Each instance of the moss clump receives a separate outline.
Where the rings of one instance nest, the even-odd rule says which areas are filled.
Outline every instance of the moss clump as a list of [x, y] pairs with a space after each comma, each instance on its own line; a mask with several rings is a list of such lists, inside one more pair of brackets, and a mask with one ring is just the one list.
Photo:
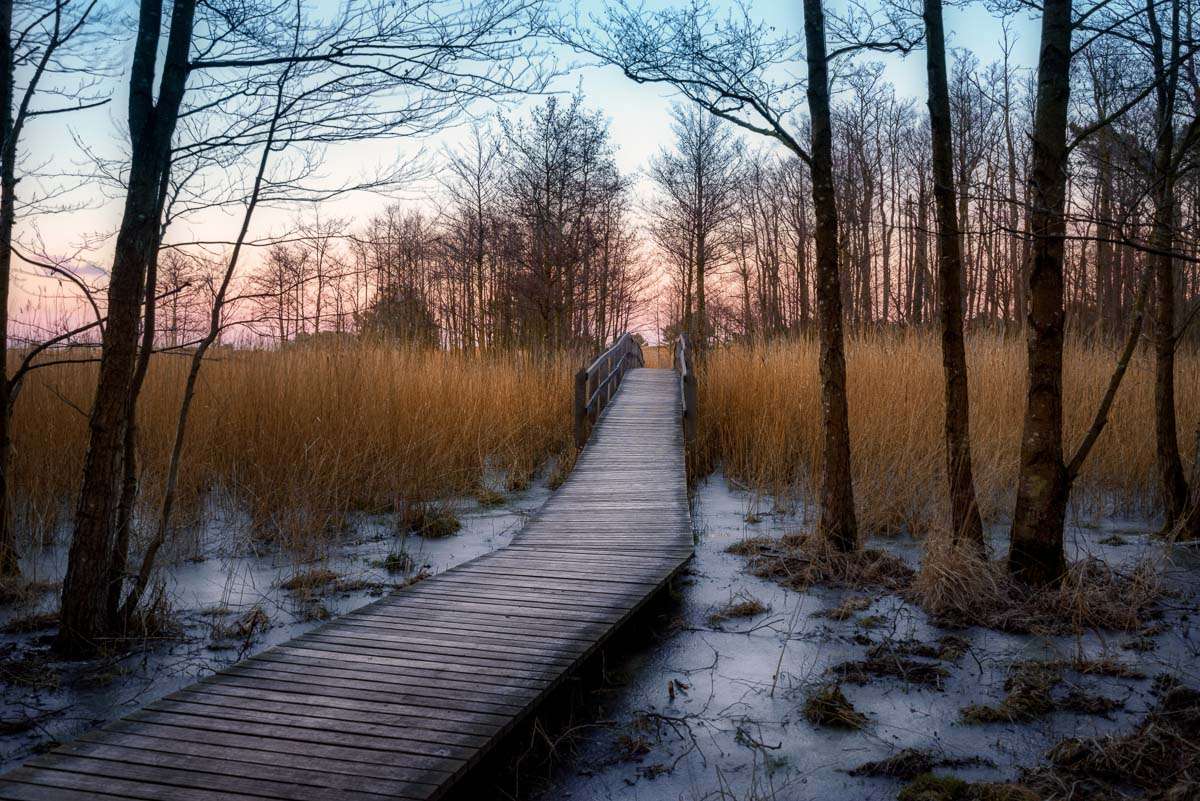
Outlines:
[[855, 709], [836, 684], [830, 684], [816, 689], [807, 696], [804, 706], [804, 716], [811, 722], [817, 725], [854, 730], [862, 729], [868, 723], [868, 718]]

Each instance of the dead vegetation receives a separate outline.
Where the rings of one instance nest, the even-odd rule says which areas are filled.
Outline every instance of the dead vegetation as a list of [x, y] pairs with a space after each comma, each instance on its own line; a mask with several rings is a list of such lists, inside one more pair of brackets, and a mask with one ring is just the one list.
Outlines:
[[331, 594], [362, 592], [383, 592], [384, 585], [365, 577], [348, 577], [323, 567], [317, 567], [304, 570], [298, 570], [289, 577], [278, 584], [279, 588], [291, 593], [300, 602], [310, 602]]
[[[997, 705], [972, 704], [964, 708], [961, 713], [962, 722], [973, 724], [1000, 723], [1022, 723], [1031, 721], [1057, 711], [1065, 711], [1080, 714], [1107, 715], [1124, 706], [1121, 701], [1088, 692], [1076, 686], [1069, 687], [1065, 693], [1055, 694], [1055, 690], [1064, 682], [1064, 670], [1070, 670], [1085, 675], [1097, 675], [1091, 662], [1023, 661], [1014, 664], [1004, 684], [1005, 698]], [[1110, 671], [1102, 675], [1113, 675]], [[1118, 674], [1126, 679], [1130, 676]]]
[[1164, 801], [1185, 801], [1200, 797], [1200, 691], [1168, 681], [1160, 682], [1160, 696], [1156, 705], [1133, 731], [1122, 735], [1061, 741], [1048, 753], [1048, 764], [1027, 772], [1023, 781], [1042, 796], [1071, 801], [1103, 801], [1129, 797], [1128, 788], [1137, 788], [1146, 798]]
[[803, 709], [806, 719], [815, 725], [854, 730], [863, 729], [869, 721], [867, 717], [855, 709], [837, 684], [827, 684], [811, 690], [806, 697]]
[[834, 550], [819, 536], [798, 532], [777, 538], [761, 537], [747, 539], [728, 547], [728, 553], [749, 557], [748, 569], [755, 576], [774, 581], [790, 589], [802, 591], [814, 585], [851, 588], [880, 587], [891, 590], [899, 590], [908, 586], [915, 572], [900, 559], [877, 549], [866, 548], [847, 553]]
[[[397, 510], [407, 501], [472, 495], [490, 473], [507, 475], [512, 485], [527, 484], [534, 473], [571, 449], [569, 404], [574, 360], [567, 354], [535, 354], [519, 351], [477, 353], [364, 342], [336, 348], [306, 347], [271, 351], [213, 348], [197, 392], [188, 429], [186, 469], [180, 474], [179, 520], [189, 519], [215, 492], [252, 521], [254, 535], [311, 557], [344, 529], [348, 514]], [[22, 391], [15, 410], [12, 488], [17, 527], [29, 537], [26, 548], [57, 530], [73, 505], [86, 448], [87, 420], [71, 406], [88, 409], [95, 384], [95, 364], [65, 364], [42, 370]], [[170, 450], [187, 361], [166, 355], [154, 357], [139, 400], [140, 467], [144, 475], [143, 503], [153, 519]]]
[[62, 680], [59, 670], [55, 668], [47, 651], [41, 650], [20, 650], [15, 644], [10, 644], [0, 655], [0, 686], [39, 691], [58, 690]]
[[864, 659], [845, 661], [830, 668], [829, 673], [839, 681], [859, 685], [867, 685], [877, 679], [898, 679], [905, 683], [941, 691], [951, 672], [940, 662], [957, 662], [969, 647], [967, 641], [954, 635], [946, 635], [934, 643], [926, 643], [915, 640], [886, 640], [871, 646]]
[[444, 503], [414, 502], [404, 504], [399, 514], [397, 523], [401, 531], [430, 539], [441, 539], [457, 533], [461, 528], [461, 523], [450, 507]]
[[1041, 801], [1040, 797], [1033, 791], [1019, 784], [1003, 783], [970, 783], [951, 776], [939, 776], [928, 773], [922, 775], [901, 790], [897, 796], [897, 801]]
[[733, 598], [726, 604], [710, 614], [707, 619], [710, 626], [717, 626], [729, 620], [754, 617], [769, 612], [770, 608], [757, 598], [746, 594], [740, 594]]
[[882, 760], [866, 762], [849, 771], [849, 775], [858, 776], [885, 777], [906, 780], [912, 780], [923, 774], [930, 773], [936, 768], [948, 768], [963, 767], [986, 764], [984, 760], [977, 758], [956, 759], [938, 755], [930, 751], [914, 749], [903, 749]]
[[1028, 722], [1051, 712], [1056, 708], [1051, 692], [1062, 680], [1062, 669], [1058, 664], [1038, 662], [1021, 662], [1014, 665], [1004, 684], [1006, 696], [998, 705], [969, 705], [961, 711], [961, 718], [965, 723]]
[[31, 581], [20, 578], [0, 578], [0, 606], [29, 604], [46, 594], [55, 590], [60, 586], [56, 583], [43, 581]]
[[836, 606], [815, 612], [812, 617], [824, 618], [836, 621], [844, 621], [865, 610], [874, 602], [874, 598], [867, 596], [849, 596]]
[[1169, 678], [1155, 681], [1160, 699], [1133, 730], [1125, 734], [1088, 738], [1067, 738], [1049, 750], [1046, 763], [1023, 771], [1019, 782], [1007, 784], [976, 784], [950, 776], [921, 775], [899, 792], [897, 801], [1113, 801], [1142, 797], [1148, 801], [1190, 801], [1200, 796], [1200, 693]]
[[1160, 614], [1160, 602], [1164, 595], [1162, 564], [1144, 559], [1126, 573], [1092, 557], [1070, 564], [1059, 586], [1032, 591], [1012, 580], [1003, 562], [986, 560], [964, 548], [948, 545], [943, 537], [936, 537], [927, 542], [920, 569], [904, 596], [925, 610], [938, 625], [945, 627], [981, 626], [1016, 633], [1069, 633], [1094, 629], [1136, 632]]
[[212, 637], [213, 642], [232, 641], [250, 641], [258, 635], [267, 631], [271, 624], [269, 614], [259, 605], [255, 605], [234, 620], [213, 624]]
[[16, 617], [7, 622], [0, 630], [3, 634], [25, 634], [54, 629], [58, 626], [59, 616], [58, 611], [52, 611], [27, 614]]

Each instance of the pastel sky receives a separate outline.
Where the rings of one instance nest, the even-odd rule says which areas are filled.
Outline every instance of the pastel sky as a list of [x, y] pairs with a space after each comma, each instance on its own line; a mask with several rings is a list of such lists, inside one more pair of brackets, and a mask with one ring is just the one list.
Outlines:
[[[603, 111], [610, 121], [610, 131], [620, 169], [638, 175], [656, 151], [670, 144], [669, 113], [673, 95], [666, 87], [634, 84], [614, 69], [592, 65], [580, 57], [560, 50], [561, 63], [572, 67], [554, 82], [553, 90], [569, 93], [581, 89], [589, 107]], [[70, 195], [71, 211], [43, 216], [20, 226], [21, 242], [40, 242], [44, 251], [58, 258], [76, 254], [92, 281], [103, 283], [113, 232], [119, 220], [120, 200], [96, 190], [94, 182], [86, 182]], [[119, 157], [124, 151], [124, 76], [118, 74], [112, 81], [113, 101], [103, 108], [76, 114], [65, 127], [61, 117], [43, 118], [29, 128], [24, 141], [28, 162], [59, 171], [84, 171], [89, 167], [79, 141], [107, 157]], [[323, 171], [334, 179], [361, 173], [402, 153], [425, 152], [436, 167], [438, 151], [453, 146], [465, 136], [464, 125], [418, 142], [361, 143], [329, 151]], [[984, 65], [1001, 57], [1001, 24], [979, 2], [946, 10], [950, 48], [970, 48]], [[37, 271], [19, 264], [11, 311], [21, 318], [38, 312], [53, 315], [57, 305], [72, 305], [70, 288], [38, 277]], [[924, 101], [924, 53], [918, 52], [906, 58], [886, 57], [886, 76], [901, 95]], [[229, 240], [234, 234], [239, 216], [232, 210], [198, 219], [169, 233], [173, 241]], [[782, 31], [801, 31], [802, 19], [800, 2], [749, 2], [750, 12]], [[363, 221], [389, 200], [374, 194], [346, 197], [322, 209], [322, 214]], [[1011, 34], [1015, 39], [1014, 61], [1028, 67], [1036, 61], [1038, 27], [1033, 19], [1012, 19]], [[263, 236], [283, 229], [297, 212], [293, 210], [268, 210], [258, 215], [254, 231]], [[395, 199], [414, 204], [424, 203], [437, 181], [427, 179], [408, 186]], [[539, 98], [530, 98], [517, 105], [499, 109], [480, 105], [475, 111], [481, 115], [499, 112], [518, 117]], [[602, 13], [605, 0], [582, 0], [582, 15]], [[123, 65], [127, 62], [130, 43], [127, 38], [115, 50]], [[131, 14], [136, 7], [131, 0], [121, 0], [121, 10]], [[668, 5], [664, 0], [655, 0], [650, 8]], [[93, 243], [80, 251], [83, 241]], [[132, 31], [132, 20], [123, 29]]]

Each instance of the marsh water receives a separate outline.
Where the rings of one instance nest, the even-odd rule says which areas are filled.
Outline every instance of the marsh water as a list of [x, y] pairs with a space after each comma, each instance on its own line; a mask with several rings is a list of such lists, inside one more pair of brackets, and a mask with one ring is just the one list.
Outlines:
[[[878, 643], [934, 643], [948, 633], [932, 625], [922, 611], [889, 593], [815, 588], [800, 593], [746, 573], [746, 558], [725, 552], [729, 546], [748, 537], [780, 535], [807, 526], [804, 514], [763, 514], [770, 502], [733, 488], [717, 473], [697, 488], [693, 509], [697, 552], [660, 637], [608, 668], [617, 683], [601, 716], [606, 725], [590, 728], [543, 797], [589, 799], [892, 799], [902, 785], [896, 779], [850, 775], [854, 767], [916, 748], [954, 767], [945, 771], [967, 779], [1013, 780], [1021, 767], [1035, 765], [1048, 748], [1061, 739], [1130, 729], [1152, 703], [1153, 677], [1163, 673], [1194, 680], [1200, 639], [1192, 631], [1198, 561], [1190, 550], [1178, 547], [1167, 564], [1168, 581], [1177, 591], [1153, 637], [1092, 633], [1078, 637], [1015, 635], [975, 628], [953, 631], [969, 645], [957, 660], [936, 662], [949, 672], [938, 688], [893, 678], [876, 678], [863, 685], [840, 683], [846, 698], [869, 720], [860, 731], [846, 731], [813, 725], [803, 715], [804, 698], [810, 689], [826, 684], [830, 668], [862, 657]], [[999, 702], [1012, 665], [1021, 660], [1097, 659], [1103, 656], [1132, 667], [1141, 678], [1081, 675], [1068, 671], [1058, 693], [1079, 692], [1113, 700], [1119, 707], [1105, 714], [1054, 713], [1027, 724], [961, 724], [960, 711], [969, 704]], [[1069, 558], [1093, 555], [1113, 565], [1127, 565], [1160, 552], [1164, 545], [1148, 537], [1146, 521], [1108, 520], [1069, 529]], [[708, 618], [734, 600], [759, 599], [770, 611], [754, 616], [712, 623]], [[869, 545], [895, 553], [915, 568], [921, 544], [903, 537], [872, 540]], [[871, 596], [869, 605], [841, 622], [820, 615], [852, 596]], [[1000, 529], [992, 547], [1003, 548]]]
[[[879, 643], [935, 643], [947, 633], [932, 625], [923, 612], [891, 593], [820, 588], [797, 592], [747, 573], [745, 558], [726, 552], [729, 546], [749, 537], [781, 535], [810, 525], [804, 510], [778, 513], [767, 500], [732, 487], [718, 472], [697, 487], [692, 505], [697, 550], [663, 615], [639, 618], [635, 625], [649, 628], [639, 646], [611, 655], [599, 712], [562, 755], [544, 799], [892, 799], [900, 785], [895, 779], [851, 774], [855, 766], [918, 748], [965, 778], [1010, 779], [1060, 739], [1129, 729], [1152, 703], [1151, 685], [1159, 673], [1194, 679], [1197, 559], [1188, 548], [1176, 548], [1166, 563], [1167, 581], [1175, 590], [1155, 631], [1125, 635], [1095, 632], [1075, 637], [1015, 635], [980, 629], [954, 631], [967, 645], [956, 659], [934, 660], [948, 672], [935, 686], [886, 677], [840, 685], [847, 698], [868, 720], [862, 729], [845, 731], [812, 724], [803, 715], [805, 695], [828, 681], [829, 668], [861, 658]], [[393, 516], [362, 516], [352, 521], [348, 534], [311, 563], [254, 544], [239, 521], [218, 516], [177, 543], [162, 587], [176, 631], [101, 660], [83, 663], [54, 661], [48, 650], [48, 629], [1, 634], [0, 770], [10, 768], [33, 752], [131, 711], [223, 667], [371, 601], [420, 572], [434, 573], [505, 545], [550, 492], [538, 484], [494, 509], [465, 498], [453, 504], [463, 529], [443, 540], [397, 535]], [[1057, 693], [1077, 692], [1110, 700], [1102, 714], [1056, 711], [1027, 724], [961, 724], [960, 711], [971, 703], [994, 703], [1003, 697], [1005, 679], [1017, 661], [1103, 657], [1131, 667], [1136, 678], [1067, 674]], [[1146, 521], [1112, 519], [1069, 529], [1070, 556], [1092, 555], [1118, 566], [1161, 554], [1164, 545], [1150, 538]], [[26, 576], [52, 583], [62, 576], [62, 550], [46, 549], [25, 564]], [[0, 626], [11, 626], [56, 606], [55, 592], [49, 589], [32, 605], [0, 611]], [[921, 543], [901, 537], [871, 542], [916, 566]], [[709, 617], [734, 601], [761, 601], [766, 612], [717, 622]], [[820, 614], [855, 596], [864, 600], [841, 621]], [[327, 571], [329, 582], [289, 590], [295, 579]]]

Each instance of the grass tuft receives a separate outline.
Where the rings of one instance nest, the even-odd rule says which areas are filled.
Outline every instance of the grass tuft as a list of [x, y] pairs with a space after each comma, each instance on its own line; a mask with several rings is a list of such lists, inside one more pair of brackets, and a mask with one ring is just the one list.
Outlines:
[[997, 705], [969, 705], [961, 711], [962, 722], [975, 724], [1027, 722], [1048, 714], [1057, 708], [1051, 693], [1062, 679], [1061, 667], [1055, 663], [1035, 662], [1020, 662], [1015, 665], [1004, 685], [1007, 696]]
[[750, 595], [740, 594], [725, 605], [712, 613], [707, 618], [709, 625], [717, 626], [726, 621], [734, 619], [754, 617], [769, 612], [771, 608], [758, 599]]
[[742, 541], [729, 548], [730, 552], [750, 556], [749, 571], [758, 577], [772, 580], [793, 590], [802, 591], [816, 584], [850, 588], [879, 587], [895, 590], [907, 587], [915, 572], [900, 559], [877, 549], [861, 549], [845, 554], [832, 548], [818, 536], [809, 534], [789, 534], [778, 539], [756, 538]]
[[1040, 801], [1040, 795], [1029, 788], [1018, 784], [970, 783], [952, 776], [941, 776], [928, 773], [920, 776], [901, 790], [897, 796], [897, 801]]
[[805, 700], [803, 711], [806, 718], [813, 724], [835, 728], [858, 730], [866, 726], [868, 719], [865, 715], [857, 711], [845, 696], [837, 684], [829, 684], [817, 688], [810, 692]]
[[1162, 683], [1160, 699], [1133, 730], [1125, 734], [1091, 738], [1069, 738], [1058, 743], [1048, 754], [1049, 764], [1030, 771], [1024, 779], [1043, 796], [1073, 801], [1130, 797], [1129, 787], [1137, 788], [1144, 797], [1171, 801], [1196, 798], [1200, 785], [1200, 691], [1172, 682]]
[[461, 522], [447, 506], [439, 504], [416, 503], [406, 505], [401, 515], [400, 523], [405, 531], [430, 539], [439, 539], [451, 536], [461, 530]]
[[1164, 592], [1161, 563], [1146, 559], [1124, 572], [1092, 558], [1070, 564], [1060, 586], [1033, 591], [1011, 579], [1003, 562], [986, 560], [965, 547], [957, 547], [947, 543], [943, 535], [927, 540], [922, 566], [906, 596], [929, 613], [939, 625], [950, 627], [982, 626], [1017, 633], [1067, 633], [1092, 629], [1138, 631], [1157, 615]]

